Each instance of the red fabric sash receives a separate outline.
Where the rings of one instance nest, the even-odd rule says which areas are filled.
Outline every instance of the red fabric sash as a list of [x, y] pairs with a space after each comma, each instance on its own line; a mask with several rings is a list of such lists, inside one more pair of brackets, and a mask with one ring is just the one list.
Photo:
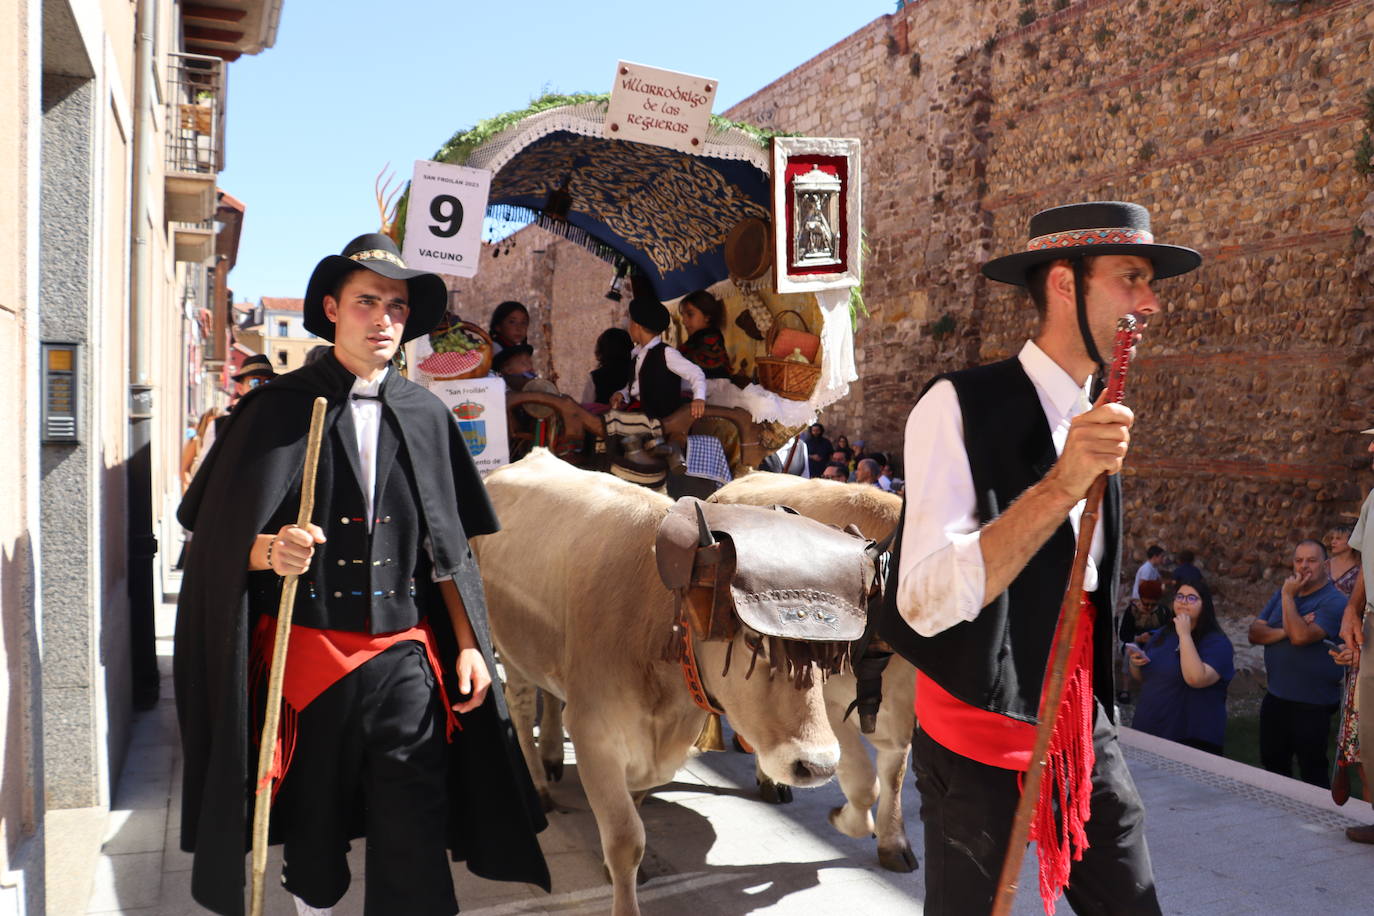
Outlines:
[[[1065, 686], [1050, 743], [1029, 840], [1037, 843], [1040, 889], [1046, 912], [1052, 916], [1058, 896], [1067, 885], [1072, 861], [1079, 861], [1088, 845], [1084, 828], [1090, 816], [1091, 775], [1096, 756], [1093, 748], [1092, 637], [1095, 608], [1086, 594], [1082, 598], [1082, 614], [1065, 679]], [[1035, 742], [1035, 725], [963, 703], [917, 670], [915, 711], [919, 725], [935, 742], [957, 754], [989, 766], [1018, 771], [1018, 785], [1029, 766]]]
[[[326, 690], [345, 676], [396, 644], [412, 640], [422, 644], [434, 675], [446, 718], [446, 737], [451, 743], [455, 731], [461, 728], [446, 692], [432, 632], [426, 621], [418, 626], [394, 633], [378, 634], [322, 629], [293, 625], [289, 637], [278, 734], [271, 768], [260, 787], [273, 780], [273, 799], [290, 765], [296, 741], [299, 714]], [[253, 635], [250, 659], [250, 695], [266, 682], [275, 644], [277, 620], [264, 614], [259, 619]], [[260, 722], [253, 735], [260, 740]]]

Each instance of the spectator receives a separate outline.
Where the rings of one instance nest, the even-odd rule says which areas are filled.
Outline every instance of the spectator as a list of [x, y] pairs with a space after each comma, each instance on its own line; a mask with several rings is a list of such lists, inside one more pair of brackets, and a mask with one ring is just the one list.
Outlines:
[[[1130, 599], [1119, 626], [1118, 634], [1122, 644], [1122, 675], [1133, 675], [1128, 648], [1143, 646], [1164, 623], [1164, 616], [1159, 604], [1162, 593], [1162, 587], [1159, 581], [1142, 582], [1140, 598]], [[1123, 682], [1117, 697], [1118, 704], [1125, 705], [1133, 701], [1127, 683]]]
[[890, 467], [886, 455], [881, 452], [871, 452], [866, 457], [877, 463], [879, 471], [876, 480], [876, 485], [881, 489], [888, 492], [892, 492], [892, 480], [890, 474]]
[[1195, 584], [1204, 580], [1201, 571], [1195, 564], [1195, 553], [1191, 550], [1184, 549], [1177, 554], [1179, 562], [1172, 571], [1171, 575], [1176, 585]]
[[1336, 524], [1329, 532], [1326, 540], [1328, 551], [1327, 572], [1333, 584], [1348, 598], [1352, 595], [1359, 573], [1361, 558], [1360, 552], [1352, 547], [1350, 538], [1353, 527], [1347, 524]]
[[[1341, 640], [1352, 653], [1348, 663], [1358, 672], [1356, 690], [1359, 704], [1366, 709], [1374, 709], [1374, 654], [1367, 659], [1363, 649], [1370, 634], [1368, 628], [1374, 625], [1374, 615], [1367, 612], [1366, 583], [1374, 574], [1374, 493], [1372, 489], [1362, 505], [1359, 517], [1348, 539], [1361, 555], [1360, 569], [1344, 611], [1340, 633]], [[1360, 757], [1365, 773], [1374, 773], [1374, 715], [1366, 715], [1363, 720], [1360, 731]], [[1345, 834], [1351, 841], [1374, 844], [1374, 824], [1348, 827]], [[1374, 439], [1365, 446], [1368, 453], [1374, 456]], [[1361, 430], [1361, 435], [1374, 435], [1374, 428]]]
[[599, 335], [595, 345], [595, 357], [598, 367], [591, 371], [582, 398], [584, 404], [608, 405], [612, 394], [630, 383], [634, 371], [633, 342], [628, 332], [620, 328], [608, 328]]
[[[1349, 796], [1349, 776], [1352, 766], [1357, 771], [1361, 787], [1367, 800], [1374, 801], [1360, 758], [1359, 713], [1357, 698], [1357, 671], [1352, 663], [1353, 655], [1349, 646], [1341, 646], [1330, 653], [1344, 669], [1341, 707], [1337, 724], [1336, 764], [1333, 774], [1332, 795], [1342, 805]], [[1350, 546], [1351, 525], [1337, 524], [1332, 527], [1327, 537], [1328, 552], [1327, 571], [1334, 585], [1349, 599], [1353, 594], [1360, 572], [1360, 554]], [[1365, 830], [1362, 826], [1351, 830]]]
[[210, 408], [201, 415], [192, 435], [188, 439], [183, 449], [180, 471], [182, 488], [183, 493], [202, 463], [210, 445], [213, 441], [213, 423], [223, 412], [218, 408]]
[[518, 301], [508, 300], [499, 304], [493, 312], [489, 325], [489, 333], [494, 343], [494, 353], [499, 353], [504, 348], [527, 343], [530, 316], [525, 306]]
[[1308, 539], [1298, 543], [1293, 555], [1293, 571], [1249, 628], [1249, 642], [1263, 646], [1269, 687], [1262, 701], [1260, 715], [1260, 756], [1265, 770], [1290, 776], [1292, 761], [1296, 756], [1301, 780], [1329, 789], [1327, 749], [1332, 715], [1337, 710], [1341, 694], [1341, 668], [1329, 655], [1321, 640], [1339, 632], [1345, 599], [1327, 577], [1325, 549], [1320, 542]]
[[1152, 544], [1147, 548], [1146, 560], [1138, 569], [1135, 575], [1132, 591], [1132, 598], [1140, 598], [1140, 584], [1144, 581], [1158, 581], [1162, 578], [1159, 569], [1165, 561], [1166, 555], [1164, 548], [1156, 544]]
[[845, 452], [845, 463], [852, 466], [855, 460], [855, 451], [850, 445], [847, 436], [840, 435], [835, 438], [833, 445], [836, 452]]
[[841, 463], [833, 463], [826, 465], [821, 475], [823, 479], [832, 480], [839, 482], [848, 482], [848, 469]]
[[824, 434], [824, 427], [821, 423], [817, 422], [811, 425], [807, 433], [803, 434], [803, 441], [806, 445], [810, 463], [811, 477], [821, 477], [834, 451], [834, 447]]
[[881, 473], [881, 466], [874, 458], [862, 458], [857, 464], [855, 472], [855, 482], [867, 484], [880, 488], [879, 477]]
[[1234, 647], [1218, 625], [1211, 594], [1202, 581], [1179, 585], [1173, 599], [1173, 626], [1162, 627], [1141, 647], [1130, 643], [1131, 674], [1142, 686], [1132, 728], [1218, 755], [1223, 753], [1226, 718], [1227, 685], [1234, 675]]

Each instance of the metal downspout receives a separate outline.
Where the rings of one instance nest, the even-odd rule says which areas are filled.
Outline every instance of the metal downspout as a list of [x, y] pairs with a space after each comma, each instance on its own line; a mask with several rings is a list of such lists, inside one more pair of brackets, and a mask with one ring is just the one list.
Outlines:
[[151, 443], [154, 411], [151, 371], [150, 244], [148, 221], [153, 127], [151, 112], [153, 88], [155, 0], [138, 0], [136, 18], [135, 103], [133, 151], [129, 353], [129, 452], [127, 462], [129, 623], [133, 702], [136, 709], [149, 709], [157, 703], [159, 691], [154, 618], [154, 559], [158, 548], [153, 528]]

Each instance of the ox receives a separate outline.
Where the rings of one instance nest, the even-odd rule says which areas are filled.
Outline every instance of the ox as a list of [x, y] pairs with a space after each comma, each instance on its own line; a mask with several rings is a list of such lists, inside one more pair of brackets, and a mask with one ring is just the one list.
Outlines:
[[[617, 916], [639, 913], [634, 881], [645, 847], [644, 827], [635, 806], [647, 791], [672, 780], [708, 718], [689, 693], [682, 665], [663, 661], [665, 647], [679, 644], [696, 655], [703, 690], [756, 749], [761, 772], [781, 783], [804, 787], [823, 784], [834, 774], [840, 752], [826, 715], [821, 678], [812, 676], [797, 642], [767, 631], [769, 616], [837, 630], [840, 640], [854, 639], [862, 629], [863, 597], [875, 572], [871, 544], [801, 516], [750, 507], [704, 505], [685, 500], [676, 507], [669, 498], [607, 475], [582, 471], [538, 449], [529, 456], [490, 475], [486, 484], [502, 523], [502, 531], [473, 541], [482, 570], [493, 634], [512, 684], [529, 683], [564, 702], [563, 720], [577, 753], [581, 781], [596, 818]], [[536, 785], [547, 798], [545, 774], [532, 747], [529, 703], [513, 704], [512, 713]], [[791, 569], [756, 561], [758, 543], [781, 544], [814, 562]], [[817, 658], [844, 659], [844, 644], [838, 641], [839, 652], [817, 650]], [[665, 584], [681, 589], [682, 606]], [[712, 557], [707, 570], [698, 553]], [[818, 579], [826, 568], [842, 571]]]
[[[880, 864], [891, 871], [910, 872], [918, 865], [905, 832], [901, 796], [915, 721], [913, 704], [915, 670], [909, 662], [893, 654], [882, 675], [882, 701], [874, 732], [867, 737], [877, 750], [876, 770], [865, 748], [854, 716], [846, 715], [855, 698], [856, 678], [850, 671], [827, 679], [824, 689], [828, 718], [842, 748], [838, 776], [847, 803], [830, 811], [830, 823], [843, 833], [855, 838], [877, 834]], [[733, 481], [711, 496], [711, 501], [762, 506], [786, 505], [810, 518], [839, 527], [854, 525], [866, 536], [884, 540], [896, 527], [901, 510], [901, 498], [866, 484], [848, 484], [822, 480], [808, 480], [785, 474], [754, 473]], [[870, 808], [878, 802], [877, 828]], [[768, 782], [761, 776], [765, 797], [770, 795]]]

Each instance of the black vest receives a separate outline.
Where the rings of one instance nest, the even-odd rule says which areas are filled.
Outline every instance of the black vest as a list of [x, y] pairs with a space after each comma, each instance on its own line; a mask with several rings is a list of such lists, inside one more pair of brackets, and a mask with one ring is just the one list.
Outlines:
[[[1073, 528], [1066, 519], [1008, 587], [970, 621], [959, 623], [932, 637], [920, 637], [900, 616], [896, 607], [897, 587], [890, 588], [876, 629], [898, 652], [951, 694], [967, 704], [1029, 722], [1037, 721], [1040, 695], [1060, 608], [1075, 551]], [[953, 383], [961, 406], [966, 448], [975, 489], [979, 524], [986, 525], [1049, 471], [1058, 456], [1035, 387], [1016, 358], [941, 376]], [[1104, 525], [1105, 547], [1093, 598], [1097, 609], [1094, 628], [1093, 686], [1109, 716], [1113, 715], [1113, 614], [1120, 557], [1121, 508], [1118, 476], [1111, 477], [1098, 523]], [[898, 571], [905, 504], [890, 568]]]
[[682, 379], [667, 367], [666, 356], [667, 344], [661, 342], [646, 352], [639, 370], [639, 398], [645, 413], [652, 418], [663, 420], [688, 401], [682, 394]]
[[[422, 546], [426, 532], [412, 465], [390, 408], [383, 407], [376, 458], [376, 485], [372, 531], [368, 530], [351, 410], [346, 407], [326, 439], [317, 482], [317, 511], [313, 520], [324, 530], [327, 541], [317, 547], [310, 569], [299, 579], [292, 623], [310, 627], [372, 633], [397, 632], [417, 625], [425, 614], [423, 585], [430, 575], [430, 561]], [[250, 606], [254, 611], [277, 614], [281, 579], [269, 571], [249, 573]], [[300, 495], [295, 487], [265, 530], [271, 532], [294, 521]]]

